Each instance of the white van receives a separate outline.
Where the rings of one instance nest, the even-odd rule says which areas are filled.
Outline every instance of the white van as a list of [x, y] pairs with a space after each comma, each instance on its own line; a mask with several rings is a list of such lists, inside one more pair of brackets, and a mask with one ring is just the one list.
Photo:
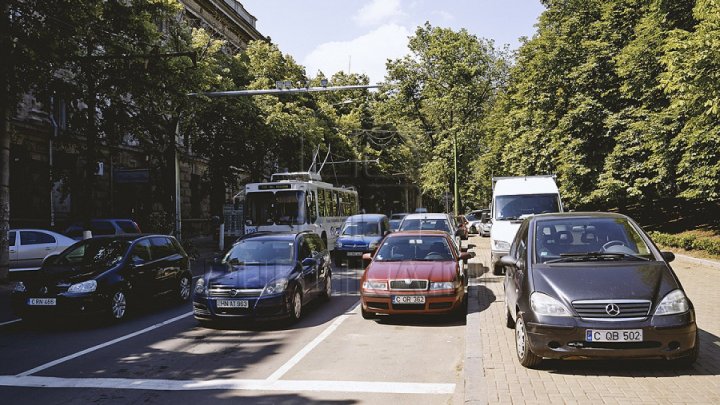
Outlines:
[[492, 179], [493, 185], [493, 191], [492, 202], [490, 207], [492, 226], [490, 233], [491, 253], [491, 268], [494, 274], [500, 274], [501, 270], [495, 266], [501, 257], [509, 253], [510, 246], [523, 219], [530, 215], [555, 212], [563, 212], [563, 207], [554, 175], [542, 175], [540, 176], [508, 177], [497, 177]]

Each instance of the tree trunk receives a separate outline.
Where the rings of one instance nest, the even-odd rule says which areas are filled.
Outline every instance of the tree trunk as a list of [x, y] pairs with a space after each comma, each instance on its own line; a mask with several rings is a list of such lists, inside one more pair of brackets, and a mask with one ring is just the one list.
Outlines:
[[9, 4], [4, 2], [0, 19], [0, 32], [5, 32], [0, 41], [0, 56], [4, 60], [0, 69], [0, 85], [2, 93], [0, 97], [0, 133], [0, 283], [7, 280], [9, 268], [9, 256], [8, 235], [10, 215], [10, 197], [9, 190], [10, 168], [10, 145], [11, 141], [10, 128], [10, 121], [12, 110], [10, 106], [10, 75], [13, 70], [13, 61], [10, 35], [6, 35], [9, 31]]

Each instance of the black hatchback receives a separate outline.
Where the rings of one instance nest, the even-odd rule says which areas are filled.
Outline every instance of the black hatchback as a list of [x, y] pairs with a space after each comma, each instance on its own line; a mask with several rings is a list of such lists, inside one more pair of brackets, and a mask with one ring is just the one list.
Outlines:
[[509, 254], [500, 260], [506, 271], [504, 283], [507, 309], [507, 327], [514, 327], [517, 356], [523, 366], [535, 368], [543, 358], [567, 359], [588, 358], [653, 358], [673, 360], [680, 366], [691, 365], [699, 354], [699, 341], [694, 309], [669, 263], [675, 258], [671, 252], [660, 252], [650, 239], [635, 222], [623, 215], [610, 213], [565, 213], [536, 215], [525, 220], [519, 228]]
[[23, 318], [91, 314], [98, 313], [107, 315], [111, 320], [119, 320], [126, 317], [128, 305], [146, 305], [152, 298], [163, 295], [171, 295], [180, 302], [190, 298], [192, 276], [188, 256], [175, 238], [165, 235], [122, 235], [86, 239], [71, 246], [58, 255], [48, 257], [39, 271], [16, 273], [15, 278], [19, 279], [12, 294], [12, 306], [17, 315]]
[[212, 321], [236, 319], [266, 319], [287, 318], [297, 321], [303, 314], [303, 305], [317, 298], [326, 300], [330, 298], [332, 285], [330, 255], [319, 235], [310, 232], [286, 233], [257, 232], [243, 237], [233, 245], [222, 259], [212, 264], [211, 269], [195, 284], [193, 304], [195, 318], [202, 323]]

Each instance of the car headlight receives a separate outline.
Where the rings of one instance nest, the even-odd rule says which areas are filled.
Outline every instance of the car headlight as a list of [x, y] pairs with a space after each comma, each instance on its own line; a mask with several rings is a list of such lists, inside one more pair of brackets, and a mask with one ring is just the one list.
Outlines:
[[71, 285], [68, 290], [69, 293], [85, 293], [94, 292], [97, 287], [97, 282], [94, 280], [87, 281]]
[[343, 245], [342, 242], [343, 241], [337, 240], [335, 244], [335, 247], [340, 248], [342, 248]]
[[510, 243], [504, 241], [496, 240], [494, 242], [494, 247], [496, 250], [509, 251], [510, 249]]
[[26, 287], [23, 282], [17, 282], [14, 287], [13, 291], [16, 292], [22, 293], [27, 291]]
[[275, 294], [282, 293], [286, 289], [288, 282], [288, 278], [279, 278], [267, 284], [263, 292], [265, 294]]
[[457, 287], [458, 283], [454, 281], [451, 281], [447, 282], [431, 282], [430, 285], [430, 290], [439, 290], [450, 289], [454, 289]]
[[682, 290], [677, 289], [672, 291], [665, 296], [658, 305], [654, 315], [665, 315], [680, 314], [688, 311], [690, 307], [688, 300]]
[[566, 317], [571, 315], [567, 308], [559, 301], [543, 293], [536, 292], [531, 295], [530, 300], [531, 306], [534, 312], [539, 315], [556, 316], [561, 316]]
[[194, 289], [196, 294], [203, 294], [205, 289], [205, 285], [204, 278], [200, 277], [197, 281]]
[[363, 282], [362, 288], [366, 290], [386, 290], [388, 289], [388, 285], [387, 281], [368, 280], [368, 281]]

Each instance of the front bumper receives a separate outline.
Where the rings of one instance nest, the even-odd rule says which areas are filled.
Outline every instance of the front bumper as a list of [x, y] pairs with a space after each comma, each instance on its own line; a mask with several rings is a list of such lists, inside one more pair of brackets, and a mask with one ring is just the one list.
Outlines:
[[[270, 296], [250, 297], [235, 297], [231, 298], [223, 297], [214, 297], [200, 296], [196, 295], [193, 300], [193, 313], [195, 318], [201, 320], [221, 320], [244, 319], [277, 319], [289, 317], [288, 296], [284, 293]], [[248, 300], [248, 308], [220, 308], [216, 305], [218, 300]]]
[[[558, 323], [559, 317], [550, 322], [546, 319], [526, 322], [529, 342], [531, 351], [541, 357], [557, 359], [580, 358], [640, 358], [644, 359], [657, 358], [670, 360], [683, 357], [689, 354], [697, 344], [697, 328], [694, 315], [691, 311], [685, 314], [653, 317], [640, 321], [619, 321], [605, 322], [586, 320], [579, 318], [566, 318]], [[643, 342], [586, 342], [586, 333], [587, 329], [613, 330], [641, 329], [643, 334]]]
[[[34, 295], [25, 293], [13, 293], [11, 296], [11, 308], [16, 315], [22, 318], [31, 318], [72, 317], [89, 315], [109, 311], [110, 305], [110, 298], [104, 294], [95, 292], [93, 293], [73, 294], [65, 293], [43, 296]], [[41, 305], [29, 305], [27, 301], [31, 298], [55, 298], [56, 304], [51, 306]]]
[[[402, 314], [437, 314], [450, 313], [456, 311], [462, 305], [464, 296], [464, 287], [461, 287], [454, 291], [450, 290], [442, 290], [435, 292], [424, 291], [412, 292], [403, 291], [401, 292], [395, 292], [361, 291], [361, 299], [363, 309], [368, 312], [393, 315]], [[415, 296], [425, 296], [425, 304], [392, 304], [392, 296], [400, 296], [398, 295]]]

